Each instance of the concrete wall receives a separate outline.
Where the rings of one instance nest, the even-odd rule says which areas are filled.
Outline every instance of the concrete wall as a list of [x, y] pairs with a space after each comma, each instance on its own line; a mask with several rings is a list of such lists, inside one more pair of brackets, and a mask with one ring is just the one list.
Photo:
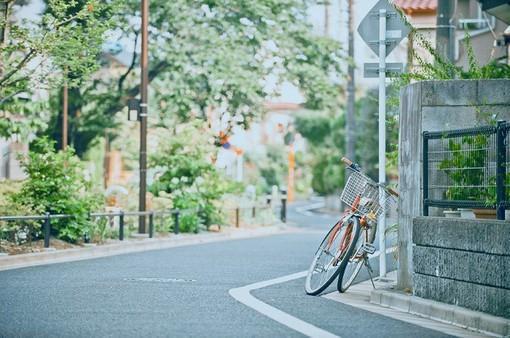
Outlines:
[[399, 206], [399, 258], [398, 287], [403, 288], [412, 288], [413, 284], [412, 277], [413, 266], [412, 245], [412, 219], [422, 214], [422, 131], [440, 131], [464, 128], [487, 124], [486, 120], [494, 115], [498, 119], [510, 120], [510, 80], [452, 80], [450, 81], [427, 81], [415, 83], [404, 88], [401, 93], [400, 108], [399, 153], [399, 189], [400, 193]]
[[433, 217], [419, 217], [414, 220], [413, 239], [414, 249], [413, 253], [414, 269], [414, 295], [500, 316], [510, 318], [510, 223], [502, 221], [452, 219]]

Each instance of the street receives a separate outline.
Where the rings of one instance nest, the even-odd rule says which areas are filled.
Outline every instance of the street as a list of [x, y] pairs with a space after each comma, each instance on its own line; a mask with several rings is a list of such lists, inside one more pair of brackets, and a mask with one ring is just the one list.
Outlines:
[[[294, 204], [289, 211], [289, 220], [302, 228], [299, 232], [252, 239], [220, 242], [59, 264], [20, 269], [0, 272], [1, 289], [0, 294], [0, 336], [5, 337], [138, 337], [142, 336], [161, 337], [246, 337], [293, 337], [301, 334], [236, 301], [229, 293], [231, 289], [307, 270], [313, 252], [333, 217], [305, 216], [296, 212]], [[254, 290], [252, 295], [259, 300], [290, 315], [337, 336], [346, 337], [444, 337], [441, 333], [375, 314], [320, 297], [306, 296], [304, 291], [302, 278]], [[334, 291], [335, 283], [329, 290]]]

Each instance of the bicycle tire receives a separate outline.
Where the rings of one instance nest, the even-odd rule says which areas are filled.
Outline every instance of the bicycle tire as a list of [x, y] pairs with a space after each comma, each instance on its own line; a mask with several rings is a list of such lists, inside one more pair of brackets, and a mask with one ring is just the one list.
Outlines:
[[[359, 247], [358, 244], [363, 243], [363, 239], [361, 235], [361, 228], [358, 217], [355, 217], [355, 222], [353, 222], [355, 228], [353, 232], [354, 234], [347, 250], [347, 254], [343, 258], [340, 264], [338, 275], [337, 290], [342, 293], [348, 289], [359, 272], [363, 264], [363, 260], [358, 261], [354, 262], [350, 265], [352, 256], [356, 253]], [[346, 278], [348, 278], [346, 281], [345, 285], [342, 285], [342, 281]], [[351, 270], [346, 268], [351, 267]]]
[[340, 293], [344, 293], [352, 284], [355, 279], [359, 273], [361, 269], [364, 264], [364, 255], [360, 257], [356, 258], [354, 257], [360, 248], [364, 243], [363, 237], [360, 230], [360, 233], [355, 241], [353, 241], [352, 252], [349, 256], [349, 258], [343, 269], [339, 274], [337, 285], [337, 289]]
[[[328, 232], [317, 249], [307, 274], [305, 282], [305, 292], [309, 295], [317, 295], [324, 291], [335, 279], [338, 275], [340, 266], [341, 259], [345, 254], [350, 245], [346, 246], [343, 253], [338, 251], [341, 249], [340, 243], [336, 243], [338, 239], [343, 240], [345, 232], [346, 232], [350, 224], [353, 224], [352, 220], [357, 218], [352, 215], [347, 215], [347, 216], [338, 221]], [[322, 264], [318, 262], [325, 253], [327, 259], [329, 255], [329, 261]], [[337, 248], [333, 255], [327, 248], [329, 242], [329, 247]], [[313, 281], [314, 277], [319, 277], [319, 282], [317, 283]], [[322, 271], [316, 271], [319, 265]], [[330, 274], [323, 275], [324, 272], [325, 272]], [[317, 276], [320, 272], [321, 276]]]

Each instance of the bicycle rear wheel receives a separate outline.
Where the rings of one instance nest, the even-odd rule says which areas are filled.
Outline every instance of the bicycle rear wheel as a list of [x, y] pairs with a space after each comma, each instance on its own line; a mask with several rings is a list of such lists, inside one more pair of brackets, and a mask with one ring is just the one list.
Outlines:
[[315, 254], [307, 275], [305, 282], [305, 290], [308, 295], [316, 295], [322, 292], [332, 283], [339, 273], [341, 263], [349, 248], [353, 235], [354, 224], [357, 223], [357, 219], [351, 215], [348, 215], [333, 226], [324, 238], [321, 243]]

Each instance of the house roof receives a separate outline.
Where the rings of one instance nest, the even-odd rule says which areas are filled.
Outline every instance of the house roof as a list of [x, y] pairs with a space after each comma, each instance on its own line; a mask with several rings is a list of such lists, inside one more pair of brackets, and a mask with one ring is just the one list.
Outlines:
[[409, 15], [418, 14], [422, 14], [435, 13], [437, 9], [437, 0], [395, 0], [394, 2], [395, 6], [401, 8], [405, 13]]
[[264, 105], [265, 108], [270, 111], [296, 111], [302, 109], [302, 108], [299, 104], [286, 102], [265, 102]]

